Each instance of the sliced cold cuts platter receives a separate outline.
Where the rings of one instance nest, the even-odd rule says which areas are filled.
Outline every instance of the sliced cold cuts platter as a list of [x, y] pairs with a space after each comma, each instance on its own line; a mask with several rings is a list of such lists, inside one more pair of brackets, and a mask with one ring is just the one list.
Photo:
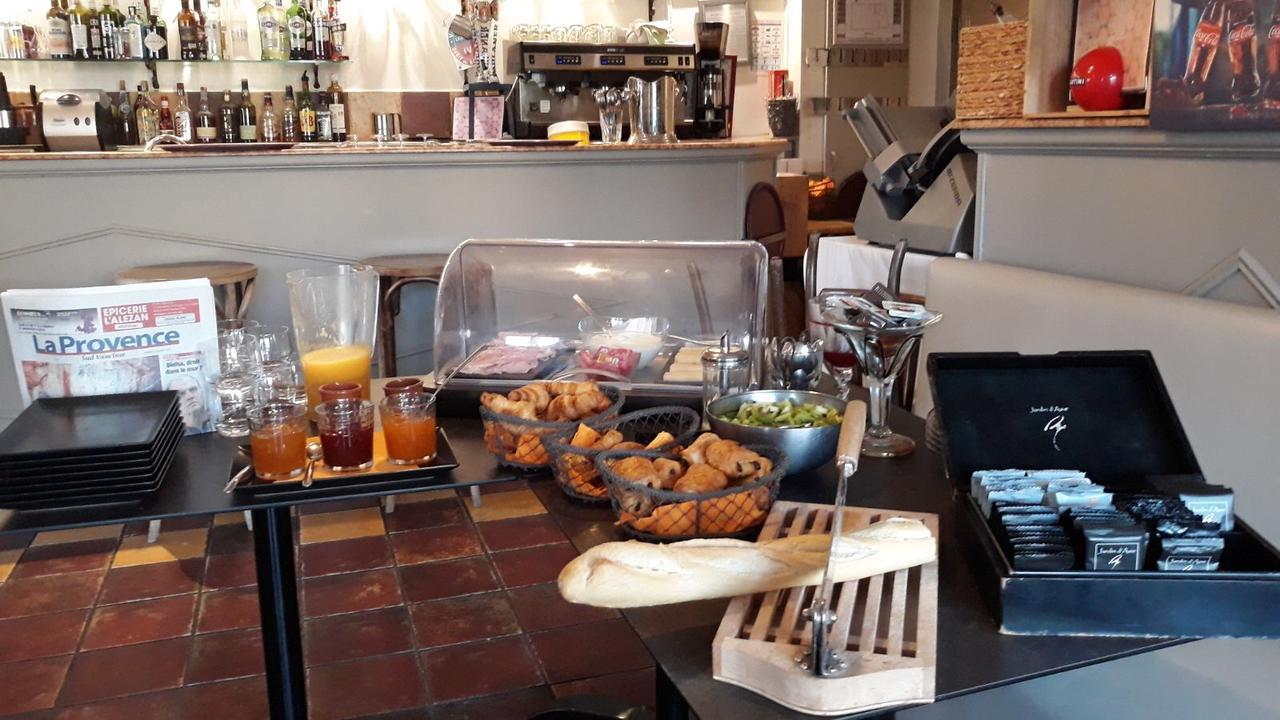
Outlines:
[[490, 343], [470, 358], [457, 374], [457, 378], [527, 381], [543, 379], [565, 365], [570, 351], [554, 338], [531, 338], [534, 342], [515, 344], [499, 341]]

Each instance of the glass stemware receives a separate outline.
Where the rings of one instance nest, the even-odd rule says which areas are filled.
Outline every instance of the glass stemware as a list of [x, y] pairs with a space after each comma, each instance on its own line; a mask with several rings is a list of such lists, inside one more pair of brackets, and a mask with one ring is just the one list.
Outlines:
[[836, 382], [838, 395], [843, 400], [848, 400], [858, 368], [857, 356], [847, 338], [832, 326], [822, 320], [822, 307], [817, 299], [810, 299], [807, 304], [808, 333], [810, 337], [823, 342], [823, 362], [829, 373]]

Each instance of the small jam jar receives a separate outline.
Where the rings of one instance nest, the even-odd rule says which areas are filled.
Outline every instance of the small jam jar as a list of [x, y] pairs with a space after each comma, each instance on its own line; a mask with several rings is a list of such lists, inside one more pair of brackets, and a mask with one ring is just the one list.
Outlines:
[[367, 470], [373, 466], [374, 424], [374, 407], [371, 402], [358, 399], [343, 398], [324, 402], [316, 408], [317, 420], [325, 465], [338, 472]]
[[390, 462], [399, 465], [421, 465], [433, 461], [437, 452], [437, 429], [435, 401], [423, 393], [404, 392], [387, 395], [380, 406], [383, 433]]

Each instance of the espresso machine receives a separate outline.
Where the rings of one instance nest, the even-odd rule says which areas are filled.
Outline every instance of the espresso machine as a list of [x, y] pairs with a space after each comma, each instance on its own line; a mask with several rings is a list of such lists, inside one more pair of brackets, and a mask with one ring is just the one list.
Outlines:
[[55, 152], [115, 150], [117, 141], [114, 120], [109, 104], [110, 100], [108, 94], [99, 90], [47, 90], [40, 93], [36, 108], [37, 122], [42, 129], [47, 150]]
[[512, 75], [513, 90], [508, 99], [508, 116], [511, 120], [513, 137], [520, 139], [546, 139], [548, 127], [554, 123], [573, 120], [588, 122], [593, 138], [599, 138], [599, 111], [593, 92], [601, 88], [625, 88], [630, 77], [651, 80], [667, 75], [674, 76], [680, 88], [675, 116], [677, 136], [688, 137], [694, 136], [695, 96], [698, 80], [694, 45], [590, 44], [544, 42], [523, 42], [510, 45], [507, 66]]
[[729, 64], [725, 57], [725, 50], [728, 46], [729, 24], [721, 22], [698, 22], [696, 28], [698, 42], [696, 56], [698, 87], [695, 108], [694, 130], [696, 137], [707, 139], [725, 138], [729, 137], [731, 108], [729, 88], [733, 79], [729, 77]]

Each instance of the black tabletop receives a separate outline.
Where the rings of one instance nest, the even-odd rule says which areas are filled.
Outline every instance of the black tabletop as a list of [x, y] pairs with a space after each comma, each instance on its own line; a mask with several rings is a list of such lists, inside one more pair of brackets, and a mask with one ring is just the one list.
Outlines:
[[[900, 412], [892, 417], [895, 429], [916, 437], [921, 445], [911, 457], [893, 460], [864, 458], [849, 490], [849, 505], [939, 514], [939, 602], [936, 695], [943, 700], [1175, 645], [1185, 641], [1166, 639], [1036, 637], [1000, 635], [993, 615], [975, 585], [957, 529], [959, 506], [943, 473], [941, 458], [923, 446], [923, 421]], [[711, 678], [711, 644], [729, 601], [721, 600], [623, 612], [657, 661], [701, 720], [804, 717], [756, 694]], [[835, 493], [834, 464], [814, 472], [784, 479], [780, 495], [783, 500], [831, 504]]]
[[460, 466], [453, 470], [423, 479], [376, 482], [327, 488], [320, 481], [302, 493], [286, 492], [267, 494], [225, 493], [234, 453], [241, 441], [226, 439], [213, 434], [186, 437], [181, 440], [173, 462], [160, 489], [143, 501], [52, 510], [30, 511], [0, 510], [0, 535], [132, 522], [168, 519], [187, 516], [227, 513], [361, 497], [385, 496], [451, 487], [464, 487], [506, 481], [516, 476], [500, 466], [484, 446], [483, 428], [477, 419], [460, 419], [454, 422], [442, 418], [442, 425]]

